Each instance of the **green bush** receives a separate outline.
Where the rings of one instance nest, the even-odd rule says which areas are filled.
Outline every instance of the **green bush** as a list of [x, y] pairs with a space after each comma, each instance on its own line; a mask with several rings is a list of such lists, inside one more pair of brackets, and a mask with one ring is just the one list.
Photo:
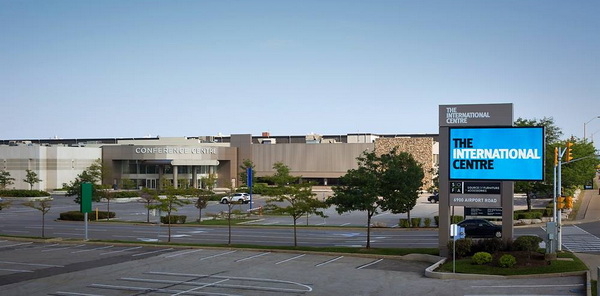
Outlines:
[[484, 239], [478, 240], [475, 244], [474, 242], [473, 251], [476, 252], [487, 252], [493, 254], [499, 251], [505, 250], [506, 246], [503, 240], [498, 238], [492, 238], [488, 239]]
[[404, 228], [408, 228], [410, 226], [409, 223], [408, 219], [401, 218], [400, 220], [399, 218], [399, 227]]
[[[64, 212], [59, 214], [59, 218], [60, 220], [71, 221], [84, 221], [84, 213], [82, 213], [78, 211], [67, 211], [69, 212]], [[101, 220], [107, 219], [107, 217], [111, 218], [115, 218], [116, 217], [116, 213], [114, 212], [98, 211], [98, 219]], [[92, 213], [88, 213], [88, 221], [96, 220], [96, 216], [95, 212], [90, 212]]]
[[456, 224], [464, 220], [464, 217], [463, 216], [459, 216], [455, 215], [456, 216], [452, 216], [451, 223], [452, 224]]
[[528, 236], [521, 236], [514, 240], [513, 245], [513, 249], [519, 251], [524, 251], [533, 252], [538, 250], [539, 248], [539, 243], [543, 241], [540, 237], [527, 235]]
[[140, 197], [141, 195], [142, 194], [138, 191], [120, 191], [116, 192], [112, 192], [113, 198], [125, 198]]
[[[464, 257], [471, 254], [471, 250], [473, 245], [473, 241], [469, 238], [464, 238], [466, 239], [460, 239], [456, 241], [456, 256], [459, 258]], [[449, 250], [449, 254], [453, 254], [453, 248], [454, 244], [453, 240], [449, 240], [447, 244], [448, 250]]]
[[501, 256], [499, 260], [499, 264], [500, 266], [505, 268], [509, 268], [515, 265], [517, 262], [515, 257], [509, 254], [504, 254], [506, 255]]
[[411, 227], [415, 228], [420, 227], [421, 222], [421, 218], [412, 218], [410, 219], [411, 221]]
[[[161, 216], [160, 221], [161, 219], [161, 223], [165, 224], [181, 224], [185, 224], [187, 217], [186, 215], [169, 215], [171, 216]], [[171, 218], [169, 219], [168, 218], [169, 217]], [[169, 222], [170, 219], [170, 221], [170, 223]]]
[[525, 211], [519, 211], [514, 213], [514, 218], [515, 220], [524, 219], [541, 219], [544, 213], [544, 210], [533, 210], [529, 212]]
[[424, 226], [428, 228], [431, 226], [431, 218], [427, 218], [429, 217], [425, 218], [424, 217], [423, 223], [424, 221]]
[[478, 252], [473, 255], [472, 258], [473, 263], [477, 264], [478, 265], [482, 265], [490, 263], [492, 260], [492, 256], [490, 253], [486, 252]]
[[44, 197], [51, 196], [51, 194], [45, 191], [35, 190], [0, 190], [0, 197]]
[[434, 216], [434, 219], [435, 225], [439, 227], [439, 216]]

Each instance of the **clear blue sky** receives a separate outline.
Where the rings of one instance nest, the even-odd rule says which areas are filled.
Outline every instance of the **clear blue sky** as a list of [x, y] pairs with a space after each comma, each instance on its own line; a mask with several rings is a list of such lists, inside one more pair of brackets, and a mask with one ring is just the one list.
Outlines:
[[[399, 1], [336, 1], [330, 0], [274, 1], [165, 1], [0, 1], [0, 99], [2, 103], [0, 139], [60, 137], [64, 138], [170, 136], [191, 136], [242, 133], [258, 134], [269, 130], [273, 135], [340, 134], [361, 132], [382, 133], [438, 133], [438, 104], [514, 103], [515, 117], [534, 118], [553, 117], [566, 136], [583, 137], [583, 124], [600, 113], [600, 1]], [[588, 136], [600, 129], [600, 118], [587, 124]], [[594, 135], [596, 142], [600, 142], [599, 132]]]

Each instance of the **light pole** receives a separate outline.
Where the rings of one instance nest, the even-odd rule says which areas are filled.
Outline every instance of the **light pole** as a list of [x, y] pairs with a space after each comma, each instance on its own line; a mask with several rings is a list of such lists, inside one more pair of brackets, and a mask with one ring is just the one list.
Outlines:
[[584, 135], [583, 140], [586, 141], [586, 125], [595, 119], [600, 118], [600, 116], [595, 116], [597, 117], [594, 117], [588, 121], [584, 123]]

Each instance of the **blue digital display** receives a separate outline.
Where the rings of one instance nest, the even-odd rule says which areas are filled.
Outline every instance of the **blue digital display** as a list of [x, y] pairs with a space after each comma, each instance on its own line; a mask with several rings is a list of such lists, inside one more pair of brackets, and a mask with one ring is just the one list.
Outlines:
[[450, 128], [450, 179], [461, 180], [501, 180], [514, 181], [518, 180], [539, 181], [544, 179], [544, 127], [509, 127], [507, 128]]

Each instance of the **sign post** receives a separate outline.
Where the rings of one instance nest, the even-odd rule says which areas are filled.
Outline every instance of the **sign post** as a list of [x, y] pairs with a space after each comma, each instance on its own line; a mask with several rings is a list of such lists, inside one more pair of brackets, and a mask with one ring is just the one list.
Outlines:
[[253, 173], [252, 167], [248, 167], [247, 170], [247, 185], [249, 189], [250, 199], [250, 204], [249, 208], [252, 209], [253, 207], [253, 197], [252, 193], [253, 181], [252, 183], [253, 177]]
[[92, 187], [93, 189], [92, 183], [86, 182], [82, 183], [81, 184], [81, 190], [80, 195], [81, 197], [80, 210], [83, 214], [84, 212], [85, 235], [85, 239], [87, 242], [88, 238], [88, 213], [92, 212]]

